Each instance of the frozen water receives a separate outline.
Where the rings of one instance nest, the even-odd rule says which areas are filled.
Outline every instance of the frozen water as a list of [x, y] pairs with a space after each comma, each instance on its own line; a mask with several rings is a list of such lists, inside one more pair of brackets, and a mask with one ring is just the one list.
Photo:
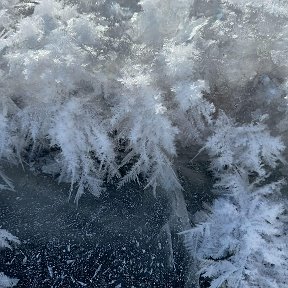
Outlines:
[[[185, 266], [187, 262], [185, 250], [183, 249], [181, 237], [171, 231], [167, 225], [170, 215], [171, 208], [167, 199], [159, 194], [156, 198], [150, 193], [137, 184], [130, 184], [119, 190], [112, 186], [108, 186], [107, 193], [98, 198], [93, 197], [87, 193], [80, 199], [78, 207], [72, 201], [68, 202], [69, 185], [59, 184], [52, 178], [33, 173], [20, 167], [13, 168], [5, 167], [5, 173], [12, 179], [15, 186], [15, 191], [1, 191], [0, 196], [0, 223], [9, 231], [21, 239], [21, 244], [13, 251], [7, 250], [1, 251], [0, 264], [1, 271], [10, 276], [20, 279], [17, 287], [134, 287], [184, 287]], [[195, 198], [191, 193], [189, 202], [195, 204]]]

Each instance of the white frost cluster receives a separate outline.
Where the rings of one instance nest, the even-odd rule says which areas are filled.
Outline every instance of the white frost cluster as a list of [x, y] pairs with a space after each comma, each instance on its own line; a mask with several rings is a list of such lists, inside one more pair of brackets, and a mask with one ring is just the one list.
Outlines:
[[[287, 237], [284, 233], [286, 206], [278, 204], [281, 197], [283, 181], [278, 176], [286, 177], [285, 147], [288, 142], [287, 84], [288, 78], [287, 45], [288, 1], [274, 1], [194, 0], [89, 1], [63, 0], [15, 1], [0, 2], [0, 159], [12, 163], [26, 163], [71, 184], [71, 191], [77, 203], [86, 190], [99, 197], [109, 181], [123, 186], [130, 181], [138, 181], [153, 189], [155, 194], [161, 188], [167, 191], [176, 207], [185, 208], [177, 166], [177, 155], [193, 155], [196, 146], [207, 153], [215, 179], [215, 189], [223, 195], [213, 203], [206, 217], [202, 219], [197, 227], [185, 233], [187, 245], [200, 267], [200, 273], [211, 279], [211, 287], [227, 286], [232, 288], [249, 287], [287, 287], [287, 246]], [[1, 173], [6, 184], [13, 189], [9, 180]], [[179, 216], [189, 214], [173, 211]]]
[[[1, 249], [5, 249], [7, 248], [12, 249], [12, 248], [11, 244], [18, 244], [20, 243], [17, 237], [16, 237], [10, 233], [6, 230], [2, 229], [0, 229], [0, 251]], [[3, 272], [0, 272], [0, 288], [4, 288], [13, 287], [17, 285], [18, 281], [17, 279], [10, 278], [6, 276]]]

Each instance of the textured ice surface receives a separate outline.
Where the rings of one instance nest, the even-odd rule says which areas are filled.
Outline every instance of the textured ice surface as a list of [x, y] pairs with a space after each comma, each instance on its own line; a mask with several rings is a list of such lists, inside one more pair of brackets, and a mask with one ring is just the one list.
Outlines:
[[169, 268], [166, 239], [161, 233], [161, 229], [169, 217], [165, 199], [155, 199], [151, 194], [143, 192], [140, 187], [135, 186], [116, 191], [114, 187], [109, 187], [106, 195], [98, 199], [88, 194], [81, 199], [77, 208], [73, 202], [68, 202], [67, 198], [69, 187], [64, 185], [58, 185], [51, 178], [33, 174], [20, 168], [12, 168], [5, 171], [15, 183], [16, 192], [2, 191], [0, 195], [0, 222], [5, 228], [21, 239], [22, 243], [15, 251], [1, 251], [0, 269], [10, 276], [17, 276], [20, 280], [17, 287], [133, 287], [174, 287], [178, 287], [182, 280], [177, 277], [174, 270]]
[[[169, 219], [171, 209], [166, 198], [160, 195], [156, 198], [150, 192], [135, 184], [123, 188], [119, 190], [112, 186], [107, 187], [107, 192], [98, 199], [88, 194], [81, 197], [78, 208], [72, 201], [68, 202], [69, 185], [59, 185], [51, 178], [31, 173], [28, 169], [24, 171], [21, 167], [15, 168], [5, 168], [6, 174], [12, 179], [15, 185], [15, 191], [1, 191], [0, 196], [0, 224], [20, 239], [22, 243], [14, 250], [1, 251], [0, 264], [0, 270], [10, 276], [20, 279], [17, 287], [152, 287], [184, 287], [184, 269], [187, 259], [181, 243], [181, 237], [172, 232], [173, 254], [171, 256], [171, 245], [166, 224]], [[193, 206], [193, 201], [200, 201], [191, 194], [190, 202]]]

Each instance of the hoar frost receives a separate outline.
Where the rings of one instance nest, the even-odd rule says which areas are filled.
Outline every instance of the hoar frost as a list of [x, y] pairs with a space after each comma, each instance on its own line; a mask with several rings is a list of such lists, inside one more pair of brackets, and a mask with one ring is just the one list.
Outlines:
[[[215, 182], [214, 188], [220, 196], [212, 203], [194, 228], [184, 232], [187, 246], [193, 259], [193, 264], [202, 276], [210, 279], [210, 287], [287, 287], [287, 237], [285, 233], [287, 201], [279, 204], [285, 195], [286, 159], [287, 131], [287, 44], [288, 4], [284, 1], [183, 0], [179, 1], [166, 0], [118, 1], [51, 0], [23, 1], [16, 0], [0, 2], [0, 128], [0, 161], [16, 164], [28, 164], [71, 184], [71, 194], [77, 203], [86, 190], [100, 198], [108, 181], [122, 186], [131, 181], [136, 181], [153, 190], [154, 194], [166, 192], [171, 202], [171, 220], [165, 229], [180, 232], [190, 220], [187, 211], [178, 164], [180, 155], [190, 155], [187, 164], [201, 153], [206, 153]], [[5, 183], [1, 187], [13, 190], [13, 185], [2, 170], [1, 175]], [[15, 285], [1, 274], [5, 286]], [[173, 225], [176, 216], [182, 225]], [[39, 161], [39, 155], [46, 157], [48, 161]]]

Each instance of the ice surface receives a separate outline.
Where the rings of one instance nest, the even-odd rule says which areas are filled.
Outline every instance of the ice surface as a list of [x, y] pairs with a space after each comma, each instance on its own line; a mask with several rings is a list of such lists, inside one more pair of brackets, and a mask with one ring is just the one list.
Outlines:
[[[152, 192], [147, 191], [137, 184], [130, 184], [119, 190], [112, 186], [108, 186], [107, 193], [98, 199], [88, 193], [80, 199], [78, 207], [72, 202], [68, 202], [69, 185], [59, 184], [52, 178], [30, 172], [26, 167], [25, 171], [20, 167], [6, 167], [5, 172], [12, 180], [15, 186], [15, 191], [1, 191], [0, 196], [0, 223], [9, 231], [21, 240], [21, 245], [14, 250], [1, 251], [0, 265], [1, 271], [10, 276], [20, 279], [17, 287], [134, 287], [184, 287], [184, 267], [187, 260], [182, 245], [182, 238], [171, 231], [168, 224], [171, 219], [171, 205], [164, 194], [160, 194], [155, 198]], [[196, 203], [192, 194], [190, 204]]]

